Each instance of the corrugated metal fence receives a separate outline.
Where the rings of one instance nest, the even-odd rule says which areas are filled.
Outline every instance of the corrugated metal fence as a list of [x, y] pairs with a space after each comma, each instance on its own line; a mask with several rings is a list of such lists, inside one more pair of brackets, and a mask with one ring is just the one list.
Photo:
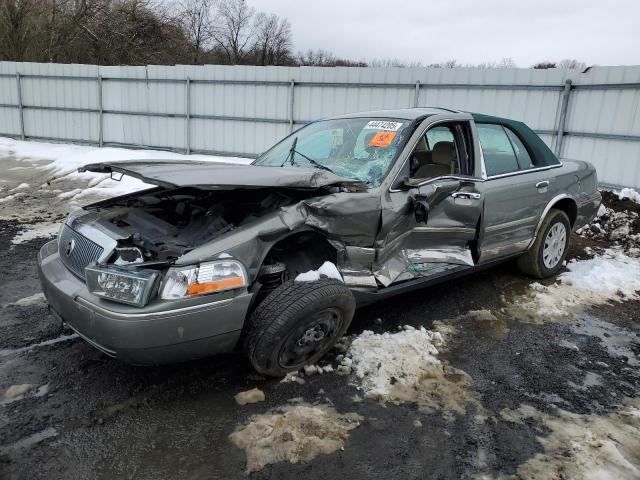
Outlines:
[[22, 138], [166, 149], [186, 152], [254, 156], [284, 136], [292, 129], [313, 119], [354, 111], [419, 106], [438, 106], [510, 117], [526, 122], [562, 157], [588, 160], [596, 166], [603, 184], [640, 188], [640, 66], [620, 67], [594, 67], [584, 73], [567, 70], [500, 69], [356, 68], [219, 66], [169, 66], [123, 67], [0, 62], [0, 135]]

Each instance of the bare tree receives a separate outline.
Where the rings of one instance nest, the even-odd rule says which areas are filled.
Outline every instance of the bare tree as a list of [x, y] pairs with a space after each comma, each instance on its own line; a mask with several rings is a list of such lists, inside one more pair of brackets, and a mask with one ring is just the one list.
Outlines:
[[268, 15], [264, 14], [259, 14], [256, 20], [257, 30], [254, 48], [257, 65], [281, 65], [290, 61], [292, 43], [291, 34], [291, 27], [287, 19], [281, 19], [275, 14]]
[[194, 64], [202, 63], [203, 53], [211, 47], [211, 42], [213, 35], [213, 29], [212, 18], [214, 14], [214, 0], [181, 0], [179, 4], [179, 12], [178, 17], [186, 34], [192, 43], [192, 60]]
[[0, 60], [21, 61], [36, 54], [37, 40], [41, 35], [39, 20], [40, 20], [36, 14], [41, 6], [37, 0], [0, 0]]
[[368, 62], [367, 61], [367, 65], [373, 67], [398, 67], [402, 68], [423, 67], [422, 62], [418, 61], [407, 61], [396, 58], [394, 59], [375, 59]]
[[496, 62], [495, 61], [491, 62], [482, 62], [476, 65], [466, 65], [470, 67], [481, 68], [517, 68], [517, 65], [514, 60], [510, 57], [503, 57], [500, 61]]
[[245, 0], [220, 0], [217, 13], [217, 24], [213, 30], [212, 37], [216, 45], [225, 55], [229, 63], [234, 64], [241, 64], [249, 52], [256, 34], [255, 9], [248, 6]]
[[546, 60], [544, 61], [538, 62], [530, 68], [537, 69], [548, 69], [552, 68], [573, 69], [584, 71], [587, 67], [587, 63], [574, 59], [564, 59], [558, 62], [554, 62]]
[[585, 70], [587, 66], [586, 63], [575, 59], [564, 59], [559, 62], [558, 63], [558, 68], [571, 69]]
[[550, 69], [557, 68], [557, 64], [554, 62], [549, 61], [545, 60], [546, 61], [540, 61], [535, 64], [530, 68], [537, 69]]
[[459, 65], [456, 59], [452, 59], [447, 61], [439, 63], [433, 63], [428, 65], [428, 67], [433, 68], [454, 68], [462, 66], [460, 65]]
[[297, 56], [297, 64], [303, 66], [321, 66], [332, 67], [339, 66], [362, 67], [368, 66], [366, 62], [360, 61], [353, 61], [337, 57], [331, 52], [320, 49], [316, 50], [309, 49], [305, 52], [299, 52]]

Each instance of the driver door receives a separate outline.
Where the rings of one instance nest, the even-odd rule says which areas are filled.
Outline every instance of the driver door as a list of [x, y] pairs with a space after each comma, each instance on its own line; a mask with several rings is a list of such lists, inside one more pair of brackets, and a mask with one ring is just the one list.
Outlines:
[[474, 266], [477, 262], [476, 243], [483, 202], [480, 181], [476, 182], [473, 175], [473, 152], [472, 131], [468, 121], [439, 124], [427, 130], [418, 140], [411, 155], [406, 160], [408, 176], [400, 187], [391, 189], [384, 202], [381, 234], [379, 240], [377, 267], [374, 272], [377, 280], [385, 286], [421, 277], [433, 277]]

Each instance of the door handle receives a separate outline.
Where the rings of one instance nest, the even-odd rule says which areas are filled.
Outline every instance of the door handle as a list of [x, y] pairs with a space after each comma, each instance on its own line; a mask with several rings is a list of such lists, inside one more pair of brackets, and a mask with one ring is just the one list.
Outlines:
[[541, 181], [537, 183], [536, 183], [535, 187], [539, 189], [548, 187], [550, 183], [548, 180], [544, 180], [546, 181]]
[[480, 193], [468, 192], [455, 192], [451, 194], [451, 197], [456, 198], [469, 199], [473, 199], [477, 200], [481, 198], [481, 194]]

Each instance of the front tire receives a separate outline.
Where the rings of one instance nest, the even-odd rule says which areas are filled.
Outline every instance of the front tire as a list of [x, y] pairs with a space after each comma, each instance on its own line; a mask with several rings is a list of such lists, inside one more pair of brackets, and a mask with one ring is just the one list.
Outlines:
[[569, 248], [569, 240], [571, 229], [570, 221], [566, 213], [558, 209], [551, 209], [542, 224], [535, 241], [530, 249], [518, 259], [518, 267], [524, 273], [536, 278], [541, 279], [547, 278], [555, 275], [561, 270]]
[[355, 300], [350, 290], [341, 282], [337, 280], [324, 278], [314, 282], [299, 282], [287, 281], [264, 298], [254, 311], [248, 321], [245, 349], [252, 365], [260, 373], [272, 376], [282, 376], [291, 371], [295, 371], [308, 364], [313, 364], [327, 352], [347, 330], [355, 311]]

